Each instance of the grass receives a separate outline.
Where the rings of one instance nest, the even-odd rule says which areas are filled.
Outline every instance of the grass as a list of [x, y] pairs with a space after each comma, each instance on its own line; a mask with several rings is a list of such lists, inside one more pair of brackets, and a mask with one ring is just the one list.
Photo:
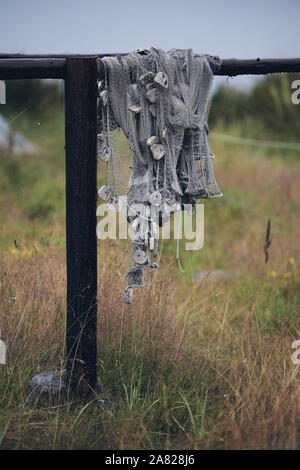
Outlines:
[[[4, 189], [1, 193], [1, 292], [0, 325], [8, 351], [8, 365], [0, 367], [0, 445], [2, 449], [293, 449], [300, 448], [300, 398], [299, 367], [292, 363], [292, 342], [300, 337], [299, 253], [300, 161], [295, 158], [287, 160], [278, 151], [272, 158], [264, 151], [213, 142], [217, 179], [224, 193], [224, 198], [205, 202], [205, 245], [199, 252], [180, 252], [185, 273], [179, 272], [175, 259], [175, 241], [168, 241], [157, 277], [150, 288], [137, 291], [132, 306], [123, 305], [122, 298], [129, 247], [127, 243], [111, 240], [99, 242], [98, 257], [99, 280], [98, 371], [104, 395], [118, 402], [114, 409], [103, 409], [94, 401], [57, 407], [32, 408], [24, 406], [25, 389], [32, 376], [47, 369], [58, 370], [64, 366], [64, 346], [66, 277], [64, 235], [63, 121], [61, 115], [43, 124], [43, 138], [40, 127], [32, 128], [30, 137], [41, 146], [40, 156], [6, 156], [0, 168]], [[236, 276], [231, 279], [194, 281], [194, 272], [214, 269], [236, 272]], [[272, 221], [270, 259], [265, 265], [263, 248], [268, 218]], [[18, 172], [7, 172], [7, 165], [13, 162]], [[24, 199], [22, 190], [29, 196]]]

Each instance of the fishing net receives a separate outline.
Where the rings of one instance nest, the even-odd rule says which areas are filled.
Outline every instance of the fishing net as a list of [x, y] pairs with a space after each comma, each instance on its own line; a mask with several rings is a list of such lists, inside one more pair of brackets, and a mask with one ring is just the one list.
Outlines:
[[[194, 54], [191, 49], [184, 50], [172, 49], [167, 53], [155, 47], [148, 50], [137, 50], [127, 56], [107, 57], [102, 59], [101, 66], [104, 71], [104, 76], [99, 83], [99, 106], [102, 131], [98, 136], [98, 157], [106, 162], [106, 184], [99, 189], [99, 196], [118, 210], [120, 206], [120, 201], [126, 201], [127, 219], [133, 232], [130, 268], [126, 276], [125, 303], [131, 303], [133, 295], [133, 287], [142, 286], [149, 281], [151, 268], [158, 269], [158, 264], [153, 261], [157, 254], [159, 227], [168, 221], [172, 213], [180, 211], [184, 204], [195, 204], [201, 199], [210, 199], [222, 196], [215, 179], [212, 163], [213, 155], [210, 150], [208, 135], [209, 94], [213, 79], [213, 71], [221, 65], [220, 59], [214, 56]], [[130, 167], [131, 173], [128, 180], [122, 166], [122, 160], [114, 147], [112, 135], [121, 128], [127, 138], [132, 155]]]

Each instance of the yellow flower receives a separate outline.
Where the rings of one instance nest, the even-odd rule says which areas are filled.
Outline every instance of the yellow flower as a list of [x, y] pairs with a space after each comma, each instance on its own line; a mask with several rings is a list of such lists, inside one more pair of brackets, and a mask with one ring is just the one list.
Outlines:
[[18, 250], [16, 248], [12, 248], [11, 250], [10, 248], [10, 253], [14, 255], [18, 255]]
[[277, 272], [275, 271], [270, 271], [268, 274], [269, 277], [275, 278], [277, 276]]
[[295, 261], [293, 257], [291, 257], [288, 259], [288, 263], [291, 265], [294, 265]]

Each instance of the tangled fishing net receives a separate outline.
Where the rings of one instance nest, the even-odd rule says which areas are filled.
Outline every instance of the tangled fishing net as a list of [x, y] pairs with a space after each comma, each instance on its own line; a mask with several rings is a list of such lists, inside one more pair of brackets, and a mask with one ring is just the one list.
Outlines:
[[133, 295], [133, 287], [141, 287], [150, 279], [150, 268], [157, 268], [158, 264], [153, 261], [157, 254], [158, 247], [159, 227], [169, 220], [171, 214], [180, 210], [186, 204], [194, 205], [201, 199], [210, 199], [222, 196], [215, 179], [212, 164], [213, 155], [210, 151], [208, 136], [209, 131], [207, 123], [209, 108], [209, 94], [212, 83], [214, 70], [220, 66], [220, 59], [212, 56], [194, 54], [191, 49], [184, 50], [172, 49], [167, 53], [153, 46], [150, 50], [138, 50], [126, 56], [104, 57], [101, 65], [104, 69], [104, 79], [99, 82], [99, 105], [102, 130], [97, 139], [98, 157], [106, 162], [106, 185], [99, 188], [98, 195], [112, 206], [119, 207], [120, 197], [118, 189], [118, 177], [120, 173], [117, 162], [117, 158], [111, 142], [111, 134], [117, 129], [121, 128], [128, 140], [132, 153], [131, 172], [126, 193], [127, 219], [133, 231], [131, 261], [129, 270], [126, 277], [125, 302], [131, 303]]

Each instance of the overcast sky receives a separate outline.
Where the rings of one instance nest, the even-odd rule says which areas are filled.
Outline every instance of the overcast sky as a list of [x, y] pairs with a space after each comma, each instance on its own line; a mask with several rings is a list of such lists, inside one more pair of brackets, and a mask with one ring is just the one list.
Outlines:
[[[195, 51], [217, 55], [223, 58], [290, 57], [300, 57], [300, 0], [229, 0], [225, 1], [217, 0], [198, 1], [194, 0], [106, 0], [0, 0], [0, 52], [25, 53], [89, 53], [129, 52], [137, 48], [155, 45], [165, 50], [175, 47], [180, 48], [191, 48]], [[230, 81], [238, 86], [250, 84], [248, 77], [240, 77]]]

